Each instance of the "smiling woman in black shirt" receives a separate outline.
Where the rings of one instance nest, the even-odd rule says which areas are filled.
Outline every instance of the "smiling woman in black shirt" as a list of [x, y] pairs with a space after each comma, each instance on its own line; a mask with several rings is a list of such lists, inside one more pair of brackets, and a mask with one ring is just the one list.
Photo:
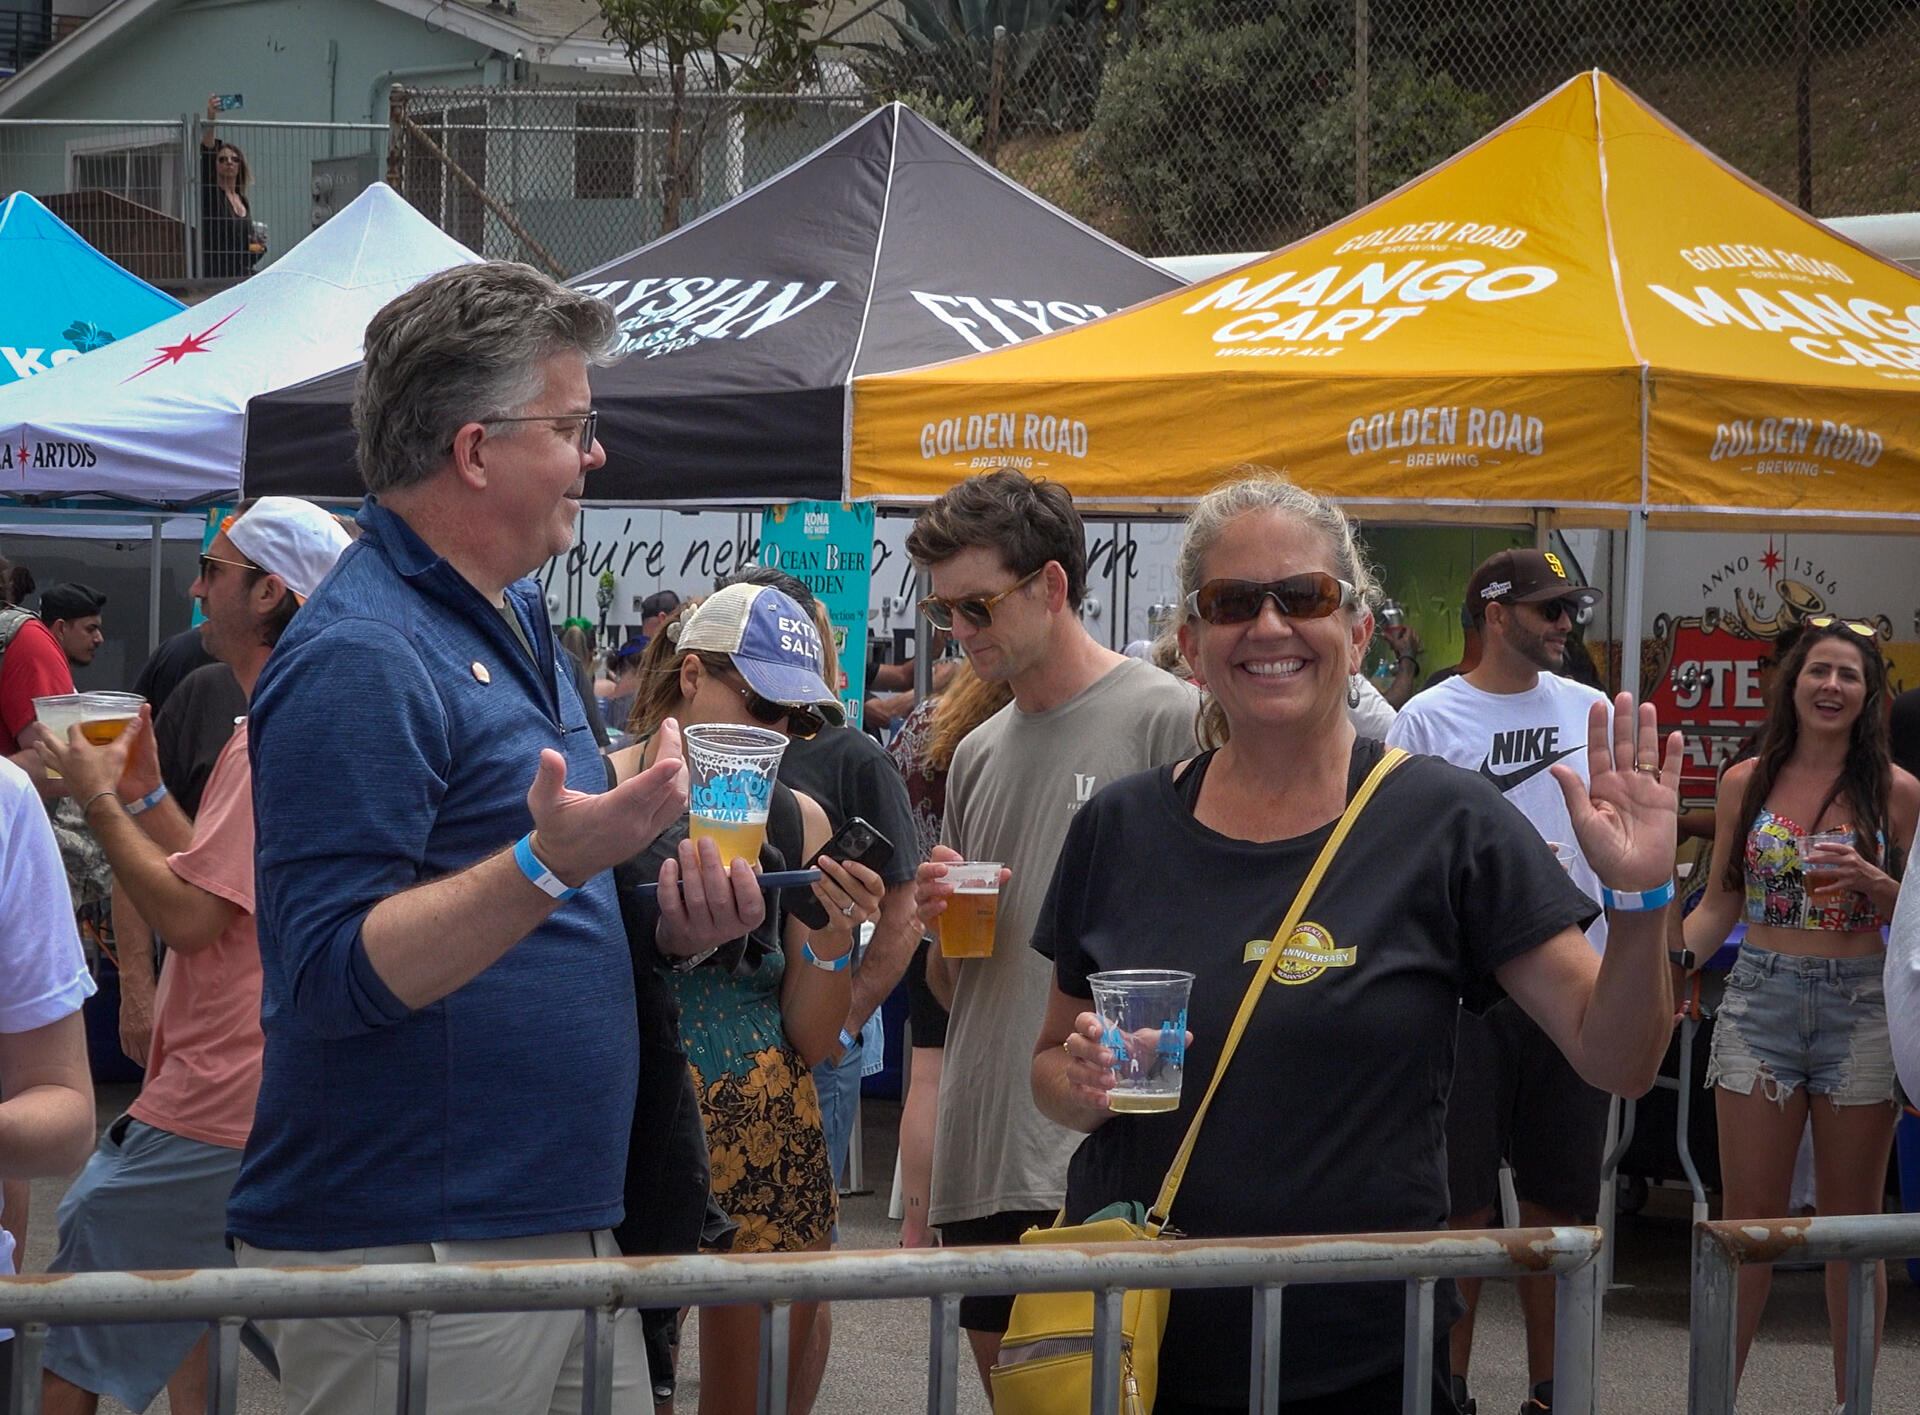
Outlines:
[[[1033, 945], [1055, 961], [1055, 983], [1033, 1062], [1033, 1091], [1044, 1113], [1088, 1134], [1071, 1163], [1066, 1204], [1069, 1223], [1118, 1200], [1152, 1200], [1210, 1078], [1236, 1008], [1320, 846], [1382, 748], [1356, 736], [1345, 715], [1348, 681], [1372, 635], [1373, 580], [1340, 510], [1274, 477], [1221, 487], [1195, 509], [1182, 547], [1183, 651], [1208, 695], [1203, 726], [1216, 747], [1190, 762], [1121, 780], [1094, 797], [1071, 825]], [[1604, 962], [1579, 931], [1594, 910], [1528, 823], [1487, 784], [1436, 759], [1415, 757], [1389, 777], [1335, 861], [1292, 938], [1324, 966], [1280, 961], [1202, 1129], [1170, 1220], [1186, 1236], [1438, 1230], [1448, 1214], [1442, 1117], [1452, 1074], [1456, 1001], [1512, 993], [1593, 1084], [1627, 1095], [1649, 1088], [1670, 1033], [1671, 1005], [1659, 910], [1614, 913]], [[1401, 1409], [1402, 1296], [1398, 1284], [1286, 1289], [1282, 1409], [1361, 1415]], [[1568, 787], [1577, 834], [1603, 880], [1621, 891], [1655, 891], [1669, 880], [1677, 800], [1678, 734], [1660, 772], [1654, 718], [1621, 699], [1618, 741], [1592, 740], [1591, 794]], [[1143, 966], [1194, 971], [1186, 1079], [1179, 1111], [1115, 1118], [1107, 1103], [1111, 1059], [1088, 1001], [1090, 972]], [[1246, 1292], [1176, 1291], [1161, 1352], [1157, 1415], [1248, 1408], [1250, 1309]], [[1453, 1411], [1443, 1352], [1458, 1301], [1449, 1287], [1437, 1313], [1435, 1411]]]

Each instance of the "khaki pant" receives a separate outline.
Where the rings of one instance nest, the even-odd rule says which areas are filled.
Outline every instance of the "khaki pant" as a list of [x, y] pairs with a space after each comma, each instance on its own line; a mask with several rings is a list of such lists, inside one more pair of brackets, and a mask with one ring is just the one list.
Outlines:
[[[584, 1317], [580, 1311], [436, 1314], [430, 1324], [428, 1394], [429, 1414], [573, 1415], [580, 1410], [584, 1372]], [[279, 1360], [286, 1415], [386, 1415], [396, 1407], [400, 1318], [353, 1317], [261, 1322]], [[441, 1242], [326, 1251], [262, 1250], [235, 1239], [238, 1266], [249, 1268], [438, 1262], [531, 1261], [620, 1256], [610, 1234], [603, 1231], [494, 1240]], [[623, 1309], [615, 1320], [613, 1408], [617, 1415], [649, 1415], [651, 1396], [645, 1350], [636, 1312]]]

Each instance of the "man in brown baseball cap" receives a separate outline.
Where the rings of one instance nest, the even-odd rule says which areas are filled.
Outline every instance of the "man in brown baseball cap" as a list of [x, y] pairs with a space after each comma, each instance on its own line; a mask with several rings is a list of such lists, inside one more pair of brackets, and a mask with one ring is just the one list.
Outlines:
[[1466, 597], [1474, 619], [1484, 618], [1484, 606], [1492, 602], [1538, 604], [1565, 598], [1581, 610], [1600, 602], [1603, 593], [1593, 586], [1577, 584], [1570, 579], [1558, 554], [1531, 548], [1517, 548], [1496, 553], [1483, 562], [1468, 581]]

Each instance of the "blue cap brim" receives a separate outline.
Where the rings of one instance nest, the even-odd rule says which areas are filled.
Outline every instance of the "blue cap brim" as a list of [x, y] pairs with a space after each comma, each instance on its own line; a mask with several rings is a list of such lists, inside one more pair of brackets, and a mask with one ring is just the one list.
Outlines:
[[818, 674], [790, 663], [776, 663], [736, 653], [728, 655], [754, 692], [768, 701], [784, 705], [815, 708], [834, 726], [844, 725], [844, 707]]

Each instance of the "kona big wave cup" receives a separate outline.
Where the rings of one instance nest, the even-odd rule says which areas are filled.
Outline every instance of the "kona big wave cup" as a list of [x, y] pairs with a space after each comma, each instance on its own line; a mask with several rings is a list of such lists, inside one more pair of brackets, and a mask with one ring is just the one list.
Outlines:
[[707, 836], [715, 840], [725, 866], [737, 858], [757, 863], [764, 839], [773, 786], [788, 739], [784, 734], [769, 729], [731, 724], [697, 724], [684, 729], [683, 737], [689, 773], [689, 837], [696, 841]]

